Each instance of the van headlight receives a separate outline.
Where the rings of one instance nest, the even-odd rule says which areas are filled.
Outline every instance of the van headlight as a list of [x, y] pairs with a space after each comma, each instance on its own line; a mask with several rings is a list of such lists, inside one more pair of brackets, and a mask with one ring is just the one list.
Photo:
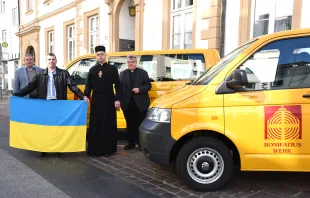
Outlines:
[[148, 119], [155, 122], [160, 122], [169, 123], [171, 118], [171, 109], [152, 108], [150, 108], [148, 113], [147, 118]]

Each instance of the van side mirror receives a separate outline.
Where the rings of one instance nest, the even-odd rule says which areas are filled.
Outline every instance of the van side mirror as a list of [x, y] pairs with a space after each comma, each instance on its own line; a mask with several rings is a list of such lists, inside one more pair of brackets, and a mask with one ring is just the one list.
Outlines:
[[191, 85], [192, 84], [194, 80], [190, 80], [192, 81], [185, 83], [185, 85]]
[[245, 70], [238, 69], [238, 70], [233, 71], [232, 75], [231, 76], [230, 80], [227, 80], [226, 83], [227, 87], [231, 89], [241, 88], [242, 87], [248, 84], [248, 81], [247, 76]]

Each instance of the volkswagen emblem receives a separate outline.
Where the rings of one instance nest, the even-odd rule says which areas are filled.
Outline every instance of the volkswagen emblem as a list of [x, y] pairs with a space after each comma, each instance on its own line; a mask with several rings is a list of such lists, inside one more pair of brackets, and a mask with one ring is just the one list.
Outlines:
[[202, 165], [202, 169], [205, 170], [209, 170], [210, 165], [209, 164], [208, 162], [203, 162]]

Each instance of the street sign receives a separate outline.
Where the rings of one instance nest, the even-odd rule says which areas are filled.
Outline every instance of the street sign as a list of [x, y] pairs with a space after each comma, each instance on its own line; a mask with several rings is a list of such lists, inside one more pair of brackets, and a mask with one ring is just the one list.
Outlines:
[[8, 47], [8, 43], [7, 42], [3, 42], [2, 45], [2, 47], [7, 48]]

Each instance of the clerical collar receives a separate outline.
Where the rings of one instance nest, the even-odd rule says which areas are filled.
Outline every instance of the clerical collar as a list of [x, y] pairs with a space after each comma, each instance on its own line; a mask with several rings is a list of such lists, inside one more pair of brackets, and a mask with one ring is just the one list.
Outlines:
[[102, 63], [102, 64], [98, 62], [97, 63], [102, 66], [106, 63]]
[[137, 69], [131, 70], [127, 69], [131, 72], [135, 72], [136, 70]]

